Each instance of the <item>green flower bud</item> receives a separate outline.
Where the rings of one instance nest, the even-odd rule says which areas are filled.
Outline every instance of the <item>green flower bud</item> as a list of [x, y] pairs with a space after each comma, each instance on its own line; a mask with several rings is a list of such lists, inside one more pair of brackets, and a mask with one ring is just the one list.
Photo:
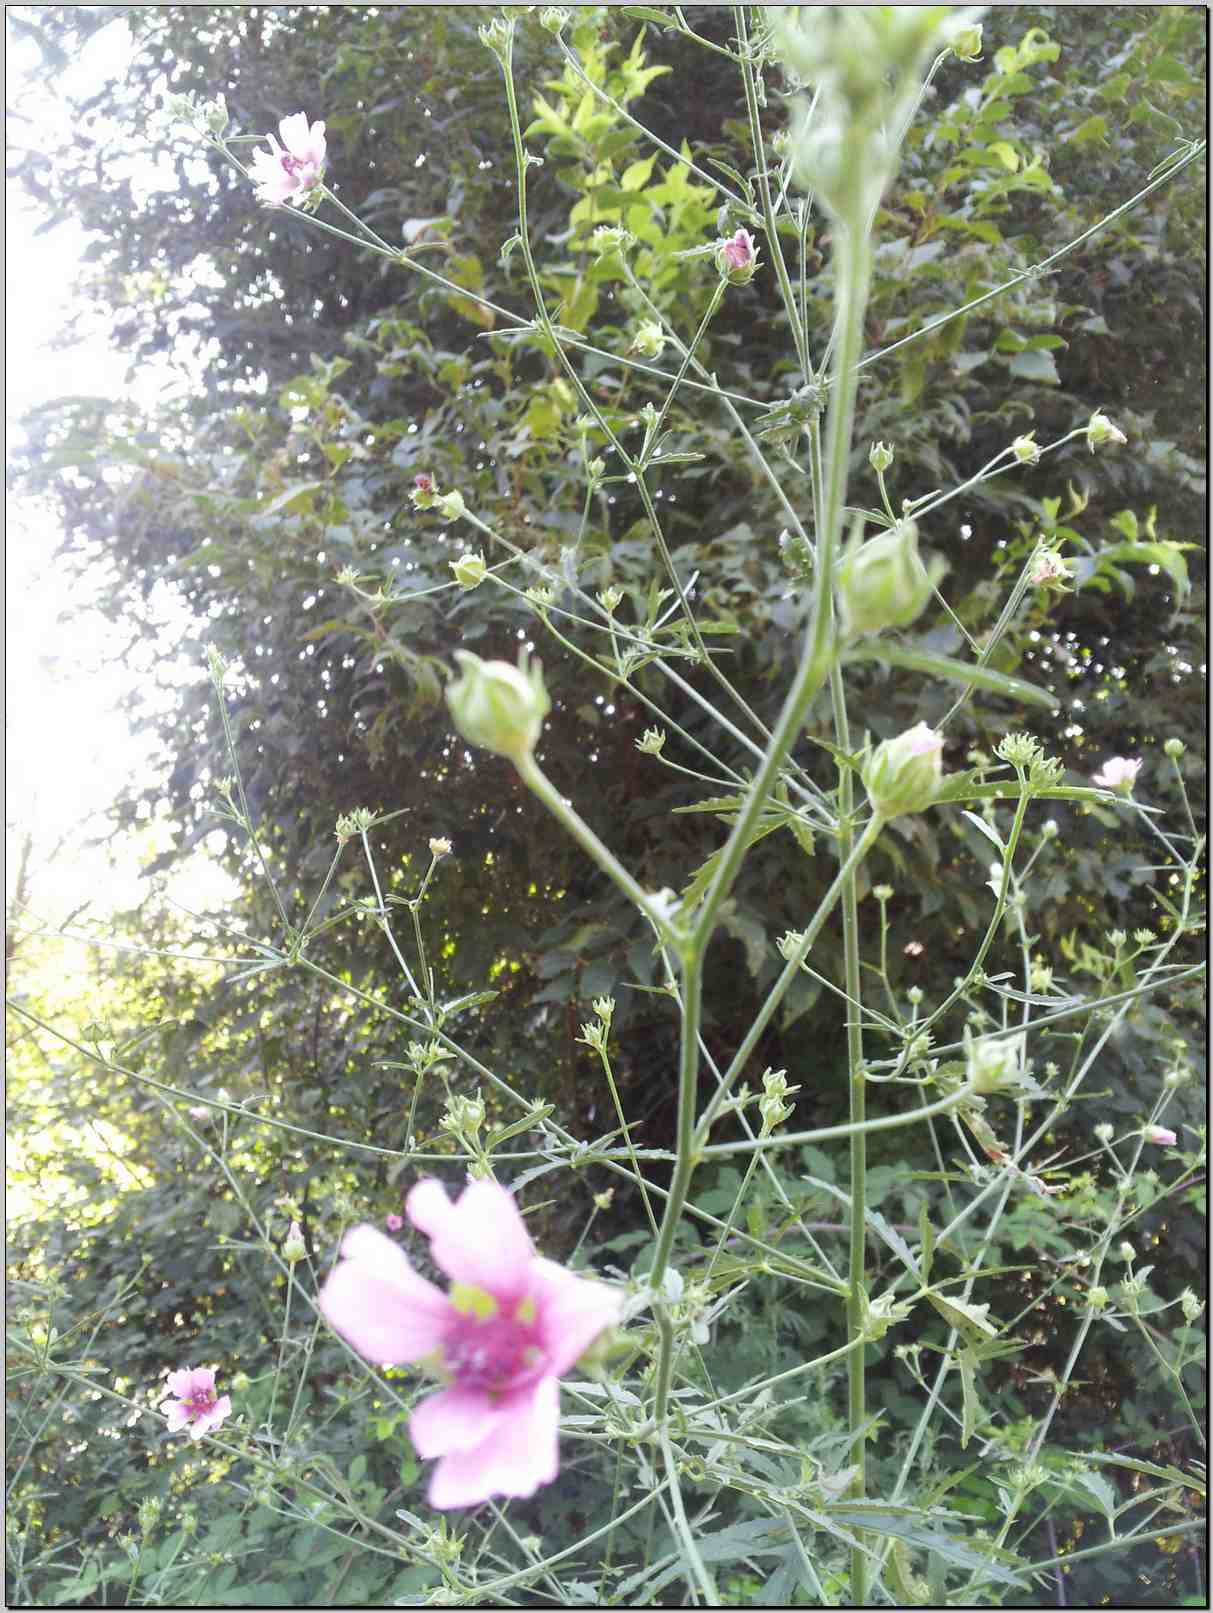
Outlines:
[[631, 243], [633, 236], [623, 227], [602, 225], [595, 229], [590, 237], [589, 246], [591, 253], [600, 258], [621, 250]]
[[292, 1265], [305, 1258], [307, 1252], [306, 1245], [301, 1229], [297, 1222], [291, 1221], [287, 1236], [282, 1246], [282, 1253], [283, 1259]]
[[448, 520], [458, 519], [466, 513], [466, 506], [461, 493], [456, 489], [449, 493], [437, 496], [434, 500], [434, 507]]
[[468, 651], [454, 652], [463, 669], [460, 678], [448, 687], [447, 700], [456, 728], [466, 741], [513, 760], [517, 766], [529, 758], [540, 736], [550, 704], [538, 662], [531, 667], [524, 651], [517, 667], [501, 661], [486, 662]]
[[942, 778], [942, 738], [923, 722], [895, 738], [882, 743], [869, 758], [861, 774], [874, 812], [883, 819], [925, 810], [937, 796]]
[[1180, 1303], [1186, 1322], [1193, 1323], [1198, 1319], [1203, 1308], [1201, 1301], [1190, 1288], [1186, 1288], [1180, 1295]]
[[1099, 1286], [1093, 1286], [1088, 1292], [1087, 1298], [1089, 1308], [1094, 1311], [1099, 1312], [1106, 1308], [1109, 1301], [1109, 1296], [1106, 1288]]
[[462, 555], [457, 561], [448, 563], [454, 574], [455, 579], [462, 589], [470, 591], [478, 586], [483, 580], [487, 572], [487, 566], [482, 556], [478, 553]]
[[643, 754], [654, 756], [660, 755], [666, 742], [667, 735], [665, 730], [656, 728], [647, 728], [641, 739], [635, 741], [635, 748]]
[[1179, 760], [1185, 753], [1186, 747], [1181, 739], [1174, 737], [1167, 739], [1164, 745], [1164, 755], [1173, 760]]
[[903, 627], [914, 621], [925, 607], [944, 568], [936, 566], [929, 572], [918, 555], [918, 535], [915, 523], [905, 520], [866, 542], [861, 542], [858, 522], [839, 571], [837, 587], [839, 606], [846, 635], [853, 638], [889, 627]]
[[959, 30], [952, 38], [950, 48], [958, 60], [971, 63], [980, 59], [983, 45], [983, 30], [981, 24], [975, 24]]
[[1092, 413], [1086, 429], [1086, 434], [1089, 450], [1093, 453], [1097, 447], [1107, 443], [1124, 444], [1127, 440], [1125, 435], [1102, 411], [1098, 410]]
[[888, 446], [879, 440], [872, 444], [869, 453], [869, 463], [875, 472], [882, 473], [888, 469], [894, 462], [895, 452], [893, 448]]
[[560, 34], [568, 23], [570, 18], [570, 13], [567, 8], [558, 6], [547, 6], [540, 13], [540, 23], [543, 28], [556, 35]]
[[661, 326], [656, 321], [644, 320], [638, 326], [628, 353], [638, 353], [647, 358], [656, 359], [660, 357], [665, 347], [666, 339]]
[[1016, 461], [1022, 464], [1034, 465], [1039, 462], [1041, 455], [1041, 450], [1036, 442], [1034, 433], [1029, 433], [1015, 438], [1011, 446]]
[[977, 1092], [986, 1095], [1004, 1091], [1017, 1085], [1022, 1077], [1026, 1038], [1022, 1032], [1007, 1037], [995, 1038], [981, 1038], [970, 1042], [967, 1049], [968, 1077]]

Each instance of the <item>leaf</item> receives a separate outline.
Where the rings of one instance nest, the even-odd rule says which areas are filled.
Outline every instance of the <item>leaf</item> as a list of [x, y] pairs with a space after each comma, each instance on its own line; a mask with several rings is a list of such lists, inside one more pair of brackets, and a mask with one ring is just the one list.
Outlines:
[[313, 480], [293, 484], [285, 489], [267, 504], [257, 511], [257, 515], [262, 518], [275, 515], [289, 508], [297, 500], [302, 499], [326, 485], [321, 481]]
[[1009, 373], [1019, 378], [1033, 381], [1044, 384], [1060, 385], [1060, 377], [1051, 353], [1036, 348], [1026, 350], [1012, 357], [1007, 365]]
[[676, 22], [666, 13], [656, 8], [642, 5], [630, 5], [622, 7], [623, 15], [638, 20], [652, 22], [667, 30], [674, 30], [677, 26]]
[[901, 1235], [879, 1212], [868, 1210], [865, 1215], [866, 1222], [899, 1258], [913, 1277], [921, 1283], [924, 1279], [909, 1247]]
[[1197, 1473], [1186, 1473], [1173, 1466], [1163, 1466], [1110, 1453], [1088, 1452], [1082, 1455], [1081, 1460], [1088, 1462], [1095, 1462], [1122, 1467], [1193, 1489], [1203, 1497], [1206, 1493], [1206, 1483]]
[[1018, 171], [1020, 159], [1018, 154], [1010, 143], [1003, 141], [994, 141], [986, 149], [989, 154], [995, 156], [1008, 172], [1013, 173]]
[[844, 662], [873, 661], [921, 672], [950, 681], [968, 684], [1000, 694], [1007, 698], [1055, 710], [1059, 702], [1052, 693], [1005, 674], [920, 650], [877, 642], [870, 645], [860, 645], [846, 652], [843, 658]]
[[1000, 1583], [1023, 1589], [1027, 1587], [1021, 1576], [1002, 1566], [1001, 1562], [1018, 1563], [1013, 1553], [991, 1546], [983, 1550], [945, 1533], [914, 1508], [893, 1509], [887, 1503], [873, 1502], [868, 1505], [852, 1501], [825, 1508], [832, 1521], [849, 1528], [892, 1537], [924, 1551], [935, 1552], [952, 1566], [982, 1573]]
[[1005, 846], [1000, 837], [990, 824], [972, 812], [963, 811], [962, 816], [969, 820], [978, 831], [990, 841], [999, 853], [1001, 858], [1005, 859]]
[[971, 1347], [965, 1346], [956, 1358], [962, 1381], [963, 1419], [960, 1446], [965, 1449], [973, 1436], [981, 1410], [976, 1390], [977, 1357]]

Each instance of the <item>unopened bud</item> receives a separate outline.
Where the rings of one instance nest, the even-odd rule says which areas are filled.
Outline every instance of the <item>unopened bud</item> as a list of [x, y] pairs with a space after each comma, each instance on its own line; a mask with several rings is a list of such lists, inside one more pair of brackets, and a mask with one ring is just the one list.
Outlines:
[[957, 59], [969, 63], [975, 62], [981, 58], [983, 42], [982, 24], [974, 24], [959, 29], [951, 40], [950, 48]]
[[483, 580], [487, 571], [485, 560], [479, 553], [462, 555], [458, 560], [448, 563], [454, 574], [455, 579], [464, 590], [475, 589]]
[[628, 351], [652, 359], [660, 358], [667, 340], [661, 326], [655, 321], [645, 320], [638, 326]]
[[428, 847], [432, 857], [436, 861], [449, 855], [452, 849], [452, 842], [447, 837], [433, 837], [428, 840]]
[[936, 799], [942, 779], [942, 737], [924, 723], [920, 723], [895, 738], [885, 741], [872, 753], [862, 772], [863, 781], [874, 812], [883, 819], [924, 810]]
[[667, 737], [666, 730], [651, 727], [646, 729], [641, 739], [635, 741], [635, 747], [640, 753], [652, 756], [658, 756], [662, 753]]
[[912, 521], [905, 520], [866, 542], [860, 540], [858, 524], [846, 551], [838, 575], [838, 599], [845, 632], [851, 638], [893, 627], [904, 627], [915, 620], [927, 604], [943, 569], [937, 562], [929, 572], [919, 556], [917, 527]]
[[466, 506], [462, 495], [457, 489], [446, 494], [437, 496], [434, 501], [434, 505], [446, 520], [460, 519], [466, 512]]
[[719, 242], [715, 258], [716, 266], [721, 276], [731, 285], [744, 285], [752, 279], [759, 262], [755, 242], [746, 229], [740, 227], [733, 236]]
[[1172, 736], [1165, 743], [1163, 749], [1166, 756], [1173, 760], [1178, 760], [1184, 755], [1186, 748], [1182, 740]]
[[878, 473], [883, 473], [894, 463], [895, 450], [881, 441], [872, 444], [869, 453], [869, 462], [872, 468]]
[[1100, 410], [1092, 413], [1086, 429], [1086, 437], [1090, 451], [1093, 453], [1097, 447], [1108, 443], [1123, 444], [1127, 441], [1125, 434]]
[[517, 667], [502, 661], [487, 662], [468, 651], [454, 652], [463, 669], [460, 678], [447, 689], [447, 701], [456, 727], [465, 740], [520, 764], [532, 754], [550, 706], [539, 663], [530, 664], [524, 651]]
[[1040, 461], [1041, 451], [1035, 440], [1034, 433], [1029, 433], [1016, 437], [1013, 441], [1011, 446], [1014, 457], [1019, 464], [1035, 465]]

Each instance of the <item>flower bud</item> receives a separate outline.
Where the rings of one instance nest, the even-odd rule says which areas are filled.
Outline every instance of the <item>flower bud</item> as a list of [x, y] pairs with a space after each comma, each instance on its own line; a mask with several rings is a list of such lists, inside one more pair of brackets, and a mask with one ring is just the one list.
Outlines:
[[721, 276], [731, 285], [744, 285], [753, 278], [759, 261], [754, 240], [745, 228], [739, 228], [732, 237], [720, 241], [715, 257], [716, 266]]
[[541, 12], [539, 21], [542, 27], [555, 35], [559, 35], [567, 25], [570, 19], [570, 13], [568, 8], [560, 6], [546, 6]]
[[413, 487], [409, 495], [410, 501], [417, 510], [428, 510], [434, 507], [437, 497], [437, 487], [433, 476], [427, 472], [418, 472], [413, 479]]
[[455, 579], [462, 589], [469, 591], [477, 587], [483, 580], [487, 572], [486, 564], [482, 556], [478, 553], [462, 555], [457, 561], [448, 563], [454, 574]]
[[1043, 549], [1034, 557], [1029, 572], [1029, 580], [1033, 585], [1041, 587], [1064, 587], [1065, 583], [1071, 580], [1073, 575], [1065, 559], [1053, 550]]
[[895, 453], [894, 449], [879, 441], [872, 444], [869, 453], [869, 462], [872, 468], [878, 473], [882, 473], [891, 467], [894, 461]]
[[1110, 1144], [1113, 1138], [1115, 1129], [1111, 1123], [1107, 1122], [1098, 1123], [1093, 1129], [1095, 1137], [1100, 1143], [1105, 1145]]
[[865, 543], [860, 540], [858, 522], [842, 562], [837, 581], [838, 600], [844, 629], [849, 639], [889, 627], [903, 627], [913, 622], [925, 607], [943, 568], [935, 565], [929, 573], [919, 556], [916, 523], [904, 520]]
[[1178, 1139], [1174, 1130], [1153, 1124], [1146, 1127], [1143, 1134], [1147, 1142], [1159, 1146], [1175, 1146]]
[[466, 512], [466, 506], [463, 498], [458, 489], [444, 495], [437, 496], [434, 500], [434, 505], [447, 521], [461, 518]]
[[1135, 1258], [1135, 1251], [1132, 1245], [1126, 1240], [1119, 1244], [1117, 1252], [1118, 1258], [1125, 1263], [1131, 1263]]
[[613, 614], [623, 600], [623, 591], [617, 586], [611, 585], [599, 592], [598, 599], [603, 608], [609, 614]]
[[1035, 441], [1034, 432], [1015, 437], [1011, 446], [1016, 461], [1021, 464], [1034, 465], [1039, 462], [1041, 455], [1040, 448]]
[[524, 651], [517, 667], [502, 661], [485, 661], [468, 651], [454, 652], [463, 669], [460, 678], [448, 687], [447, 700], [456, 728], [466, 741], [513, 760], [517, 766], [529, 758], [540, 736], [544, 719], [550, 707], [539, 664], [530, 665]]
[[1007, 1090], [1019, 1083], [1022, 1075], [1026, 1039], [1023, 1032], [1000, 1038], [987, 1037], [972, 1041], [968, 1047], [968, 1078], [978, 1093], [985, 1095]]
[[862, 776], [874, 813], [884, 819], [925, 810], [937, 797], [942, 777], [942, 738], [923, 722], [894, 738], [884, 742], [873, 752], [863, 769]]
[[601, 258], [621, 250], [631, 243], [633, 238], [627, 230], [618, 226], [603, 225], [596, 228], [590, 237], [589, 246], [590, 250], [596, 257]]
[[1185, 753], [1186, 747], [1181, 739], [1173, 737], [1167, 740], [1164, 745], [1164, 755], [1173, 760], [1179, 760]]
[[1097, 447], [1107, 443], [1124, 444], [1127, 440], [1125, 435], [1103, 412], [1098, 410], [1092, 413], [1086, 429], [1086, 434], [1089, 450], [1093, 453]]
[[654, 756], [660, 756], [668, 737], [665, 730], [651, 727], [646, 729], [641, 739], [635, 741], [635, 748], [643, 754]]
[[1201, 1301], [1190, 1288], [1186, 1288], [1180, 1295], [1180, 1303], [1185, 1319], [1190, 1323], [1195, 1322], [1199, 1317], [1203, 1308]]
[[983, 42], [983, 32], [982, 25], [978, 23], [960, 29], [951, 40], [950, 47], [954, 55], [958, 60], [969, 63], [975, 62], [981, 58]]
[[647, 358], [656, 359], [660, 357], [665, 347], [666, 339], [661, 326], [656, 321], [644, 320], [638, 326], [629, 349], [629, 353], [638, 353]]
[[447, 837], [433, 837], [428, 840], [428, 847], [432, 857], [436, 861], [450, 854], [452, 850], [452, 842]]
[[1109, 1301], [1109, 1296], [1106, 1288], [1099, 1286], [1094, 1286], [1088, 1290], [1087, 1299], [1089, 1308], [1099, 1313], [1105, 1309]]

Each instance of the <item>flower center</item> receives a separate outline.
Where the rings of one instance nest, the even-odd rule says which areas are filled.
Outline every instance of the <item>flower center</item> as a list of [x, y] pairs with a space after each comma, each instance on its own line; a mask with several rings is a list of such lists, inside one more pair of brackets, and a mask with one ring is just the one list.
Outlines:
[[197, 1389], [183, 1402], [191, 1419], [196, 1419], [209, 1413], [214, 1407], [216, 1403], [216, 1396], [213, 1390]]
[[535, 1304], [528, 1298], [508, 1308], [485, 1291], [468, 1285], [456, 1284], [451, 1291], [451, 1302], [456, 1315], [446, 1334], [442, 1354], [444, 1368], [460, 1386], [500, 1394], [532, 1382], [541, 1372], [545, 1358], [538, 1333]]

